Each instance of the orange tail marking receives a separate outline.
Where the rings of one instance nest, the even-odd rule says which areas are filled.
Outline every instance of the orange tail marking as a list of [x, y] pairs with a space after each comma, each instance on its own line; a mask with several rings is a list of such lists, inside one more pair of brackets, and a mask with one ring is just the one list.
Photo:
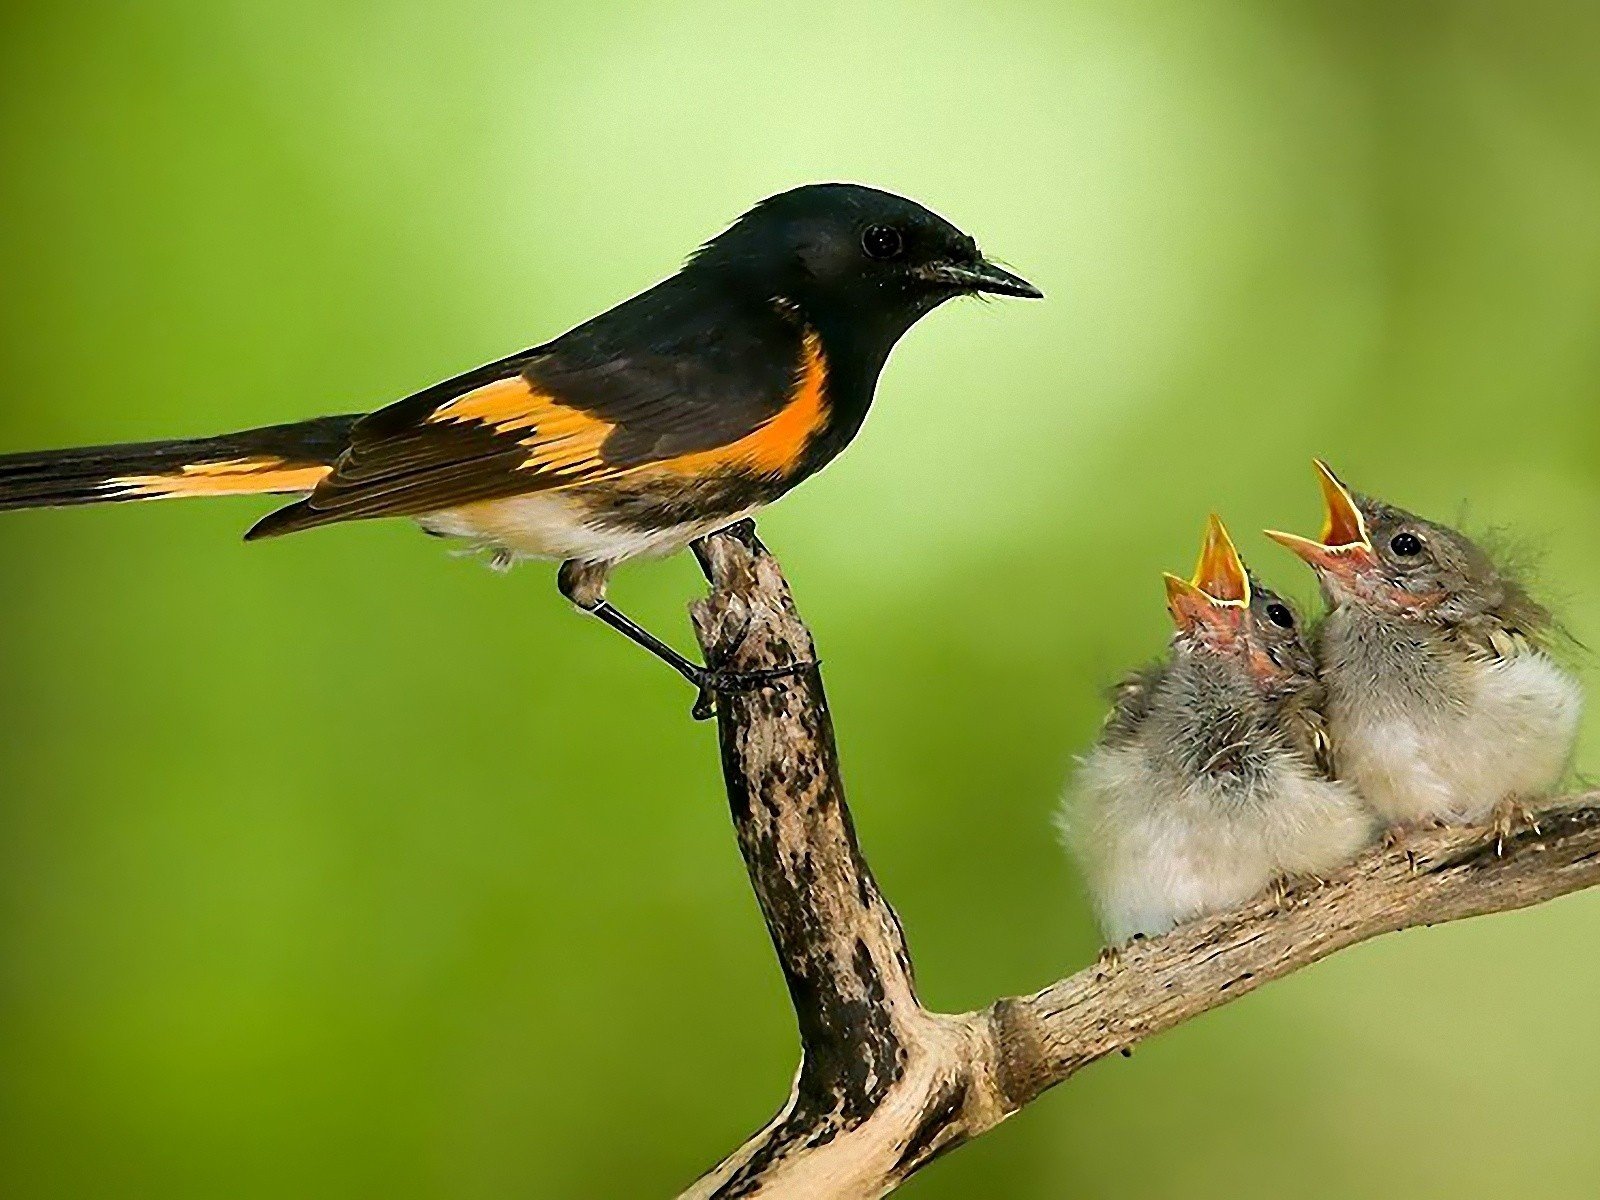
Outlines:
[[183, 466], [177, 474], [117, 477], [103, 485], [124, 499], [144, 499], [309, 492], [331, 471], [327, 465], [292, 465], [282, 458], [258, 457]]

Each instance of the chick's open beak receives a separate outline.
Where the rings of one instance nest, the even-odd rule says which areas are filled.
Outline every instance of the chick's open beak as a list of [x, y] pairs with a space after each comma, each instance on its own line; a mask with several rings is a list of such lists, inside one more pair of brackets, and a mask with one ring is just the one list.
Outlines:
[[1192, 582], [1219, 602], [1248, 606], [1250, 599], [1250, 582], [1243, 561], [1219, 516], [1213, 513], [1209, 516], [1202, 547]]
[[1319, 540], [1314, 540], [1279, 531], [1267, 530], [1266, 535], [1294, 553], [1319, 572], [1345, 576], [1374, 563], [1375, 556], [1364, 518], [1350, 491], [1321, 459], [1314, 462], [1323, 496], [1326, 513]]
[[1164, 575], [1169, 610], [1180, 631], [1194, 632], [1203, 628], [1220, 633], [1236, 633], [1241, 626], [1251, 598], [1249, 577], [1239, 554], [1219, 517], [1213, 514], [1209, 518], [1202, 547], [1193, 577], [1187, 581], [1173, 574]]

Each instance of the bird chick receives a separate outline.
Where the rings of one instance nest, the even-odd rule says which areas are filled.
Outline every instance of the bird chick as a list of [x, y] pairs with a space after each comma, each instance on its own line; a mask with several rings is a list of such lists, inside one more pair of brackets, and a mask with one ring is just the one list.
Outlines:
[[1283, 878], [1325, 873], [1353, 858], [1375, 836], [1374, 822], [1351, 788], [1329, 777], [1314, 662], [1291, 605], [1252, 580], [1219, 519], [1212, 516], [1193, 580], [1166, 575], [1168, 605], [1177, 629], [1168, 657], [1119, 684], [1100, 744], [1081, 762], [1063, 808], [1061, 826], [1085, 874], [1104, 935], [1113, 946], [1137, 934], [1156, 935], [1184, 921], [1235, 906]]
[[1393, 831], [1427, 823], [1474, 824], [1493, 817], [1504, 834], [1520, 813], [1520, 804], [1548, 792], [1569, 768], [1584, 700], [1578, 683], [1547, 651], [1555, 627], [1549, 614], [1462, 532], [1349, 490], [1322, 461], [1316, 462], [1327, 514], [1319, 540], [1268, 532], [1317, 571], [1330, 612], [1318, 633], [1316, 647], [1336, 776], [1351, 783]]

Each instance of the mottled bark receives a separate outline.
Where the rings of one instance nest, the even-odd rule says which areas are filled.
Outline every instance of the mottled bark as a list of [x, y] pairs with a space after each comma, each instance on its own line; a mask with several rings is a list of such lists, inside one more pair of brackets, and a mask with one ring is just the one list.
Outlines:
[[1484, 827], [1430, 831], [1395, 849], [1377, 848], [1322, 885], [1304, 887], [1126, 948], [1116, 964], [1093, 966], [1029, 996], [1002, 998], [981, 1012], [951, 1015], [928, 1012], [919, 1003], [903, 931], [860, 851], [845, 801], [830, 716], [812, 641], [777, 566], [747, 524], [708, 539], [696, 548], [713, 590], [692, 612], [708, 663], [736, 673], [796, 669], [719, 695], [717, 716], [723, 769], [738, 841], [794, 1003], [803, 1055], [788, 1101], [772, 1121], [683, 1194], [698, 1199], [862, 1200], [886, 1194], [935, 1157], [986, 1131], [1080, 1068], [1357, 942], [1391, 931], [1532, 905], [1600, 882], [1600, 793], [1572, 798], [1538, 816], [1538, 826], [1503, 839]]

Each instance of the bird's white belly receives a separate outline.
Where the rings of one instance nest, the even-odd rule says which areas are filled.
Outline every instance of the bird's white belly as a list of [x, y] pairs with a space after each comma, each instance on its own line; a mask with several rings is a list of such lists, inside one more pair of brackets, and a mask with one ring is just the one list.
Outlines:
[[435, 534], [465, 539], [510, 561], [529, 558], [613, 563], [635, 558], [660, 556], [679, 550], [694, 540], [748, 516], [754, 509], [708, 518], [702, 521], [651, 529], [608, 522], [575, 497], [552, 491], [477, 503], [429, 514], [419, 522]]
[[1357, 704], [1330, 728], [1339, 775], [1353, 783], [1373, 809], [1392, 825], [1438, 820], [1453, 823], [1481, 823], [1501, 801], [1538, 799], [1558, 783], [1569, 764], [1582, 711], [1582, 693], [1576, 681], [1545, 654], [1530, 650], [1509, 658], [1473, 664], [1465, 678], [1471, 683], [1463, 703], [1427, 709], [1417, 705]]
[[1136, 933], [1155, 935], [1193, 918], [1238, 906], [1284, 875], [1329, 872], [1353, 858], [1373, 838], [1372, 818], [1349, 787], [1316, 778], [1289, 756], [1250, 798], [1226, 794], [1199, 779], [1181, 783], [1155, 768], [1138, 746], [1099, 748], [1085, 761], [1063, 814], [1062, 827], [1084, 869], [1103, 930], [1110, 943], [1122, 942]]

